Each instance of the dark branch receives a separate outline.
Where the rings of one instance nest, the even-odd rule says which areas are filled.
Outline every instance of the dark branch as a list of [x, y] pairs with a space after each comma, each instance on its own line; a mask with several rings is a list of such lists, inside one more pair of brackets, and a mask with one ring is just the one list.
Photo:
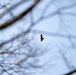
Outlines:
[[29, 8], [21, 14], [15, 18], [10, 21], [5, 23], [0, 26], [0, 30], [2, 30], [10, 26], [22, 18], [26, 15], [38, 4], [39, 0], [38, 1], [38, 2], [34, 4]]
[[76, 69], [66, 74], [63, 75], [71, 75], [75, 73], [76, 73]]

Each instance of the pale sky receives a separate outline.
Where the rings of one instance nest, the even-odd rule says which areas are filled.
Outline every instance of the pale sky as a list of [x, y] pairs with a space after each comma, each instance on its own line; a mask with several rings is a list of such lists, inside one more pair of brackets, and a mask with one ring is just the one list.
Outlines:
[[[36, 43], [42, 48], [44, 47], [46, 49], [46, 53], [44, 53], [44, 55], [40, 57], [40, 62], [38, 63], [43, 64], [45, 64], [43, 68], [44, 69], [38, 70], [37, 71], [35, 75], [61, 75], [66, 73], [70, 70], [67, 67], [67, 66], [60, 53], [60, 51], [67, 53], [66, 56], [66, 57], [68, 60], [70, 65], [71, 65], [75, 68], [76, 66], [76, 38], [74, 39], [69, 40], [69, 39], [63, 37], [59, 37], [51, 35], [47, 35], [43, 33], [36, 33], [34, 38], [35, 38]], [[61, 16], [61, 20], [60, 22], [60, 18], [58, 14], [55, 15], [44, 20], [43, 20], [33, 27], [32, 30], [39, 30], [48, 32], [53, 33], [59, 33], [67, 35], [69, 34], [70, 35], [75, 35], [76, 37], [76, 16], [65, 15]], [[4, 40], [4, 41], [9, 39], [13, 36], [22, 31], [21, 30], [21, 29], [26, 30], [30, 24], [30, 14], [29, 14], [22, 19], [24, 20], [21, 20], [18, 22], [13, 25], [15, 26], [10, 27], [10, 28], [3, 31], [0, 31], [0, 41]], [[42, 15], [47, 16], [49, 14], [54, 12], [59, 8], [66, 5], [66, 6], [76, 2], [75, 0], [74, 1], [72, 0], [55, 0], [55, 2], [51, 5], [50, 6], [46, 11], [46, 13]], [[41, 13], [44, 8], [51, 0], [44, 0], [32, 11], [33, 17], [33, 21], [34, 21], [38, 20], [41, 15]], [[23, 10], [28, 8], [26, 7], [28, 7], [34, 2], [31, 0], [30, 2], [30, 0], [26, 3], [23, 3], [21, 6], [16, 9], [12, 10], [12, 11], [15, 16], [22, 12], [23, 11], [25, 11]], [[68, 11], [72, 13], [75, 13], [76, 15], [76, 5], [75, 7], [64, 10], [61, 12], [68, 12]], [[8, 14], [1, 20], [0, 18], [0, 22], [4, 20], [6, 20], [10, 18], [10, 15]], [[45, 38], [43, 42], [40, 41], [40, 34], [43, 34], [44, 38]], [[1, 1], [0, 4], [4, 4], [2, 2], [4, 1], [0, 0]], [[72, 46], [72, 42], [75, 45], [75, 46]], [[64, 23], [61, 23], [61, 21], [63, 22], [64, 20]], [[8, 38], [3, 38], [3, 37], [7, 37]], [[21, 0], [17, 0], [19, 1]], [[10, 8], [10, 5], [9, 6]], [[27, 26], [24, 26], [25, 25]]]

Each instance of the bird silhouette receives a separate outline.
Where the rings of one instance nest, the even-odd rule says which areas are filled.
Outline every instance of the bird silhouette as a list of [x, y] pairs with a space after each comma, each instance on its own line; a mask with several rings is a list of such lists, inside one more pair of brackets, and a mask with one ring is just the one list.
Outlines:
[[40, 41], [42, 42], [44, 39], [42, 33], [40, 36]]

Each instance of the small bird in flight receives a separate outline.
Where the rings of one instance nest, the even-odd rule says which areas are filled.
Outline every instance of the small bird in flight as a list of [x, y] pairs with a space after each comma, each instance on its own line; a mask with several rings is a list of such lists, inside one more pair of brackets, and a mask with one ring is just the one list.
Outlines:
[[40, 41], [42, 42], [44, 39], [42, 33], [40, 36]]

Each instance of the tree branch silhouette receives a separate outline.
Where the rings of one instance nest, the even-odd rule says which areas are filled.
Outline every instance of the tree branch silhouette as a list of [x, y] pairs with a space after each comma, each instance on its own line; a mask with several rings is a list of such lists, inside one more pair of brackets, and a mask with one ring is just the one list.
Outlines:
[[1, 25], [0, 26], [0, 30], [2, 30], [10, 26], [22, 18], [30, 12], [40, 1], [41, 0], [39, 0], [35, 3], [29, 8], [19, 15], [15, 18], [11, 20], [10, 21], [5, 23]]

